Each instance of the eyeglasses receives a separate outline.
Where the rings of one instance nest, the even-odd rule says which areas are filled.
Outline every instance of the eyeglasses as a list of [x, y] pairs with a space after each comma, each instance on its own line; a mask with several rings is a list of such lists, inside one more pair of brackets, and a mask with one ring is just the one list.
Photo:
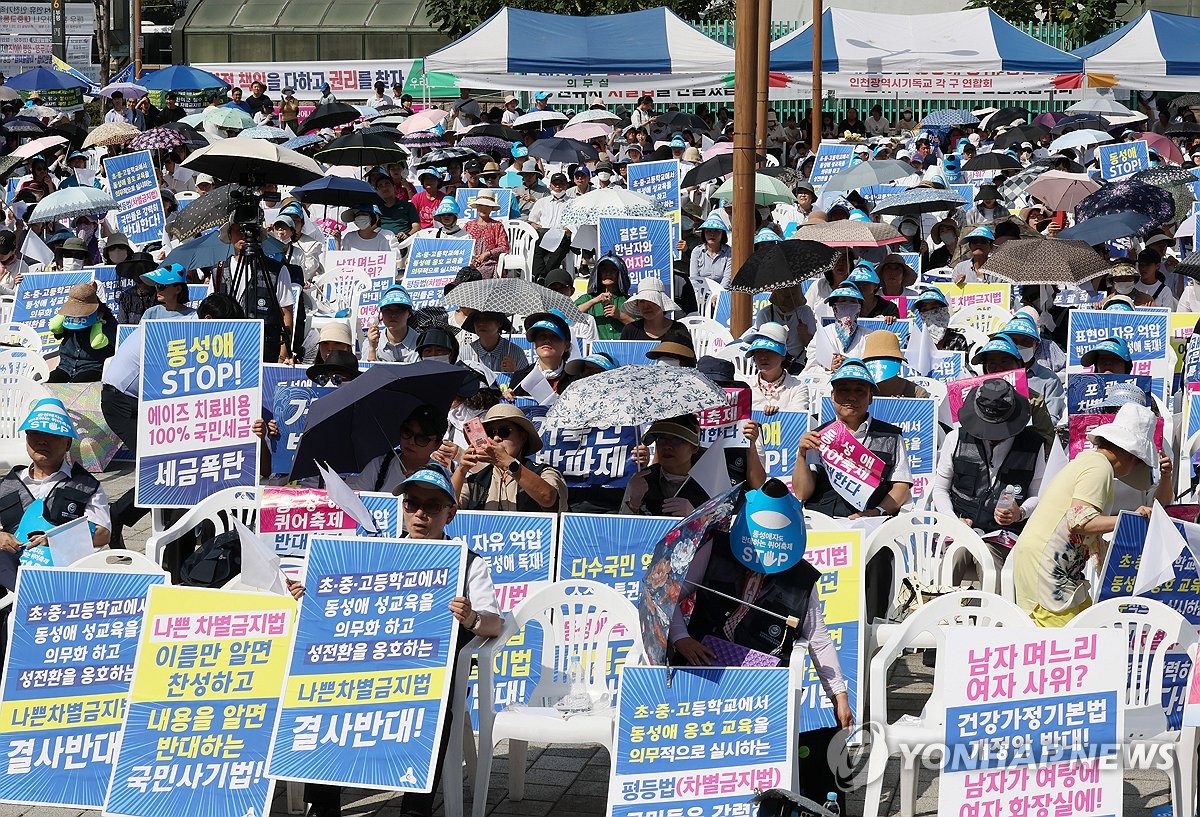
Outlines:
[[670, 447], [684, 444], [685, 441], [672, 435], [649, 435], [643, 438], [643, 442], [648, 445], [656, 444]]
[[402, 501], [402, 505], [405, 512], [412, 513], [422, 512], [428, 516], [434, 516], [446, 510], [450, 505], [450, 503], [433, 500], [429, 500], [424, 502], [419, 502], [406, 496]]
[[504, 425], [494, 425], [491, 429], [487, 429], [489, 436], [496, 439], [505, 440], [509, 438], [514, 430], [512, 426]]
[[352, 379], [351, 376], [338, 373], [320, 373], [313, 376], [312, 379], [318, 386], [324, 386], [329, 385], [338, 386]]
[[419, 447], [428, 446], [438, 439], [432, 436], [413, 431], [409, 429], [402, 429], [400, 432], [400, 439], [405, 442], [413, 442]]

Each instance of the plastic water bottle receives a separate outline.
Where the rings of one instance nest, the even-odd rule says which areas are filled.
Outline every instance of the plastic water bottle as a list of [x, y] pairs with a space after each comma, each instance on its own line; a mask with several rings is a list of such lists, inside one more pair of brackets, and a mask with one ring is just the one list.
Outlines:
[[578, 713], [591, 711], [592, 703], [584, 678], [584, 672], [580, 654], [573, 654], [569, 662], [568, 673], [568, 693], [555, 705], [558, 710], [565, 713]]
[[997, 501], [996, 510], [1011, 510], [1019, 501], [1022, 493], [1020, 486], [1010, 484], [1005, 487], [1001, 495]]
[[823, 806], [823, 808], [827, 813], [836, 817], [840, 817], [841, 813], [839, 802], [836, 792], [827, 792], [827, 798]]

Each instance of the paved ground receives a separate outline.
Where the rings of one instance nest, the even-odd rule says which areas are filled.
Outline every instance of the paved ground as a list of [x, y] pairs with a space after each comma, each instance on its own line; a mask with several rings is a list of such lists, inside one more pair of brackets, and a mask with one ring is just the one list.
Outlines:
[[[559, 746], [530, 746], [524, 800], [514, 802], [507, 797], [508, 770], [506, 744], [498, 746], [487, 801], [487, 813], [496, 817], [588, 817], [605, 814], [609, 770], [607, 753], [600, 749]], [[897, 667], [888, 685], [898, 713], [918, 714], [931, 689], [932, 669], [924, 667], [917, 656], [907, 656]], [[1169, 783], [1163, 772], [1127, 771], [1124, 780], [1124, 817], [1149, 817], [1151, 809], [1169, 804]], [[345, 817], [400, 817], [401, 797], [395, 793], [364, 790], [346, 790], [343, 803]], [[74, 810], [0, 805], [0, 817], [83, 817], [94, 813]], [[926, 771], [920, 779], [917, 816], [937, 815], [937, 775]], [[899, 814], [897, 764], [894, 760], [887, 771], [879, 815]], [[106, 490], [113, 499], [132, 485], [130, 466], [101, 475]], [[149, 532], [149, 517], [125, 536], [130, 547], [141, 549]], [[284, 787], [278, 785], [271, 817], [288, 815]], [[850, 796], [848, 814], [854, 816], [863, 814], [863, 794], [857, 791]], [[465, 792], [466, 807], [469, 815], [473, 787], [468, 779]], [[444, 815], [439, 796], [435, 815]]]

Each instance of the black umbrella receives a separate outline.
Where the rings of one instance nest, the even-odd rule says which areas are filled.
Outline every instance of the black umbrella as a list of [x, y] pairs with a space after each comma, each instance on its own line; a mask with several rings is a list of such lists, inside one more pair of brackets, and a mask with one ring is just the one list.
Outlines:
[[382, 200], [371, 185], [364, 181], [334, 176], [325, 176], [320, 179], [292, 189], [290, 194], [302, 202], [343, 207], [374, 204], [382, 205]]
[[597, 150], [586, 143], [574, 139], [557, 137], [536, 140], [529, 148], [529, 156], [539, 158], [546, 162], [555, 162], [566, 164], [594, 161], [599, 158]]
[[708, 132], [708, 125], [704, 120], [696, 115], [679, 111], [670, 111], [656, 117], [653, 123], [653, 128], [679, 132], [686, 130]]
[[184, 208], [175, 213], [166, 221], [165, 230], [175, 241], [191, 239], [205, 231], [224, 224], [236, 206], [231, 197], [237, 186], [232, 184], [219, 187], [195, 199]]
[[1017, 169], [1023, 169], [1023, 165], [1015, 158], [1003, 151], [993, 151], [979, 155], [962, 165], [962, 172]]
[[1119, 182], [1104, 186], [1081, 201], [1075, 208], [1077, 223], [1097, 216], [1130, 210], [1143, 214], [1156, 225], [1170, 222], [1175, 216], [1175, 201], [1170, 191], [1130, 179], [1126, 179]]
[[6, 181], [9, 176], [14, 172], [22, 168], [26, 160], [22, 157], [10, 155], [0, 157], [0, 182]]
[[725, 153], [707, 160], [687, 171], [681, 181], [681, 186], [685, 188], [695, 186], [707, 181], [723, 177], [733, 172], [734, 157], [732, 153]]
[[289, 480], [318, 475], [316, 463], [328, 464], [337, 473], [359, 473], [373, 459], [399, 446], [401, 424], [419, 407], [428, 405], [437, 416], [444, 416], [449, 410], [451, 401], [470, 372], [465, 368], [440, 362], [420, 361], [402, 366], [376, 366], [313, 403], [309, 411], [290, 474]]
[[366, 135], [381, 135], [397, 143], [405, 136], [393, 126], [376, 124], [372, 124], [360, 129], [359, 133]]
[[994, 131], [1002, 127], [1021, 121], [1028, 123], [1033, 119], [1032, 113], [1026, 108], [1019, 106], [1010, 106], [1001, 109], [985, 117], [980, 123], [981, 127]]
[[59, 122], [48, 127], [48, 133], [59, 135], [66, 137], [74, 148], [78, 149], [88, 134], [86, 129], [69, 122]]
[[209, 142], [196, 128], [181, 121], [164, 123], [161, 127], [168, 129], [177, 131], [184, 135], [187, 145], [194, 148], [200, 148], [208, 146]]
[[1162, 133], [1167, 136], [1187, 136], [1200, 135], [1200, 123], [1190, 122], [1177, 122], [1169, 125]]
[[472, 137], [489, 136], [501, 139], [509, 143], [523, 140], [523, 136], [519, 131], [504, 125], [490, 123], [473, 127], [461, 135], [464, 137]]
[[1082, 241], [1092, 247], [1119, 238], [1138, 235], [1147, 235], [1150, 230], [1158, 225], [1151, 218], [1142, 213], [1129, 210], [1094, 216], [1058, 233], [1058, 239]]
[[1081, 164], [1062, 155], [1056, 155], [1036, 160], [1031, 163], [1030, 167], [1043, 167], [1049, 169], [1057, 169], [1073, 173], [1082, 173], [1086, 170]]
[[412, 165], [414, 169], [443, 166], [452, 161], [462, 162], [482, 156], [476, 151], [468, 147], [453, 146], [435, 149], [426, 154], [417, 162]]
[[46, 134], [47, 130], [39, 121], [28, 117], [17, 116], [4, 122], [0, 127], [0, 132], [6, 135], [23, 136], [40, 136]]
[[1109, 264], [1084, 241], [1040, 238], [1008, 239], [990, 254], [987, 261], [987, 271], [1016, 284], [1043, 285], [1073, 284], [1079, 285], [1108, 273]]
[[1200, 282], [1200, 251], [1194, 251], [1183, 258], [1173, 272], [1183, 275]]
[[765, 248], [752, 253], [733, 278], [731, 289], [735, 291], [754, 293], [769, 291], [796, 285], [809, 278], [832, 270], [842, 250], [814, 241], [790, 239], [771, 243]]
[[994, 138], [993, 148], [1002, 150], [1028, 142], [1035, 144], [1049, 133], [1045, 128], [1037, 124], [1024, 124], [1008, 128]]
[[314, 158], [327, 164], [346, 166], [372, 166], [405, 160], [408, 155], [395, 141], [383, 135], [354, 132], [336, 139], [314, 154]]
[[330, 128], [349, 123], [361, 118], [362, 114], [353, 106], [340, 102], [336, 101], [322, 105], [318, 105], [299, 127], [299, 134], [324, 128]]
[[1100, 130], [1108, 130], [1112, 125], [1110, 121], [1097, 114], [1078, 114], [1065, 117], [1058, 122], [1051, 128], [1051, 132], [1057, 135], [1061, 135], [1082, 128], [1092, 128]]

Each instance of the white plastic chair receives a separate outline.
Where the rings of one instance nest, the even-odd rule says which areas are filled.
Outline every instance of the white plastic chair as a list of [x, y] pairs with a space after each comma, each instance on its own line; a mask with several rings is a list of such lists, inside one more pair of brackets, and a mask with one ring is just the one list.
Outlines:
[[[85, 570], [89, 571], [104, 570], [112, 572], [127, 572], [166, 575], [165, 571], [144, 554], [135, 551], [119, 550], [100, 550], [74, 562], [69, 566], [74, 570]], [[170, 585], [170, 579], [168, 575], [166, 582]]]
[[730, 344], [734, 343], [734, 339], [728, 329], [710, 318], [699, 315], [680, 318], [678, 322], [687, 327], [692, 339], [693, 347], [697, 358], [715, 353]]
[[987, 335], [998, 331], [1012, 318], [1012, 311], [993, 304], [978, 304], [968, 307], [961, 308], [952, 315], [949, 326], [960, 330], [966, 327], [970, 327]]
[[23, 347], [40, 354], [43, 348], [41, 337], [34, 328], [26, 324], [10, 322], [0, 327], [0, 346], [8, 346]]
[[[509, 798], [523, 800], [527, 742], [604, 746], [612, 760], [617, 710], [607, 682], [609, 644], [615, 638], [633, 638], [633, 644], [624, 660], [628, 666], [641, 661], [638, 611], [621, 593], [595, 581], [574, 580], [555, 583], [532, 594], [507, 616], [500, 636], [482, 643], [478, 649], [479, 685], [479, 753], [473, 799], [472, 817], [485, 817], [494, 748], [501, 740], [509, 740]], [[510, 705], [498, 712], [493, 709], [493, 666], [497, 654], [532, 621], [541, 624], [541, 671], [538, 683], [523, 705]], [[594, 704], [592, 712], [563, 719], [552, 707], [569, 692], [571, 668], [575, 661]]]
[[0, 323], [7, 323], [11, 322], [13, 312], [15, 305], [15, 297], [11, 295], [0, 296]]
[[721, 294], [726, 291], [719, 282], [708, 279], [700, 279], [700, 291], [695, 293], [698, 304], [698, 315], [715, 321]]
[[47, 382], [50, 370], [44, 357], [38, 352], [25, 348], [3, 347], [0, 350], [0, 377], [13, 376], [24, 377], [37, 382]]
[[740, 340], [723, 346], [719, 349], [715, 349], [709, 354], [733, 363], [738, 378], [749, 384], [757, 377], [758, 372], [752, 361], [747, 355], [748, 344]]
[[29, 460], [25, 442], [25, 434], [18, 429], [35, 403], [39, 400], [51, 396], [45, 386], [26, 377], [5, 375], [0, 377], [0, 466], [5, 472], [13, 466], [23, 464], [28, 465]]
[[1161, 769], [1161, 751], [1174, 752], [1174, 762], [1169, 764], [1172, 814], [1194, 815], [1197, 789], [1197, 748], [1200, 732], [1195, 726], [1184, 726], [1180, 731], [1170, 730], [1163, 704], [1164, 672], [1169, 652], [1186, 652], [1194, 663], [1197, 656], [1197, 636], [1195, 628], [1177, 611], [1153, 599], [1136, 597], [1108, 599], [1086, 609], [1069, 622], [1067, 627], [1081, 629], [1109, 628], [1122, 630], [1129, 645], [1125, 694], [1121, 700], [1124, 716], [1124, 764], [1126, 768]]
[[994, 594], [967, 590], [944, 595], [925, 604], [901, 624], [895, 634], [871, 660], [869, 665], [870, 709], [874, 729], [869, 753], [863, 817], [878, 817], [882, 794], [884, 771], [891, 756], [900, 754], [900, 814], [904, 817], [914, 817], [918, 777], [922, 758], [929, 753], [940, 753], [945, 740], [946, 705], [944, 698], [944, 664], [936, 665], [932, 692], [919, 718], [903, 718], [893, 723], [889, 717], [887, 695], [887, 676], [889, 667], [909, 648], [930, 646], [936, 649], [945, 649], [947, 629], [959, 626], [1033, 628], [1033, 623], [1022, 610]]
[[803, 513], [805, 520], [805, 526], [807, 530], [814, 531], [833, 531], [850, 530], [851, 528], [844, 520], [831, 517], [823, 513], [805, 509]]
[[509, 252], [501, 255], [498, 261], [496, 273], [497, 277], [521, 277], [532, 281], [533, 273], [533, 256], [539, 237], [537, 230], [524, 221], [511, 219], [504, 225], [509, 244]]
[[[258, 510], [258, 502], [255, 490], [250, 488], [227, 488], [206, 498], [198, 505], [190, 509], [168, 529], [160, 530], [157, 526], [146, 542], [146, 554], [152, 554], [154, 563], [161, 565], [167, 548], [173, 543], [190, 534], [195, 527], [207, 520], [214, 525], [216, 535], [234, 530], [232, 519], [237, 518], [252, 531], [256, 529]], [[154, 509], [156, 525], [161, 525], [161, 510]]]

